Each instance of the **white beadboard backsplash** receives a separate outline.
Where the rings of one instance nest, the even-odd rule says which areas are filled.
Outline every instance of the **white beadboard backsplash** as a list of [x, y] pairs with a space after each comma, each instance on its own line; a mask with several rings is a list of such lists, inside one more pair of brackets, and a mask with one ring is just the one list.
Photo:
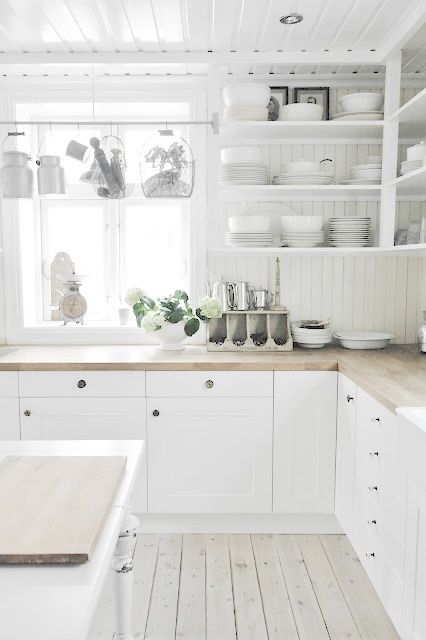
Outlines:
[[[416, 341], [416, 332], [421, 319], [421, 311], [426, 308], [426, 257], [316, 257], [302, 256], [298, 257], [282, 256], [280, 260], [281, 268], [281, 302], [289, 308], [292, 319], [324, 319], [331, 316], [334, 330], [384, 330], [394, 334], [394, 343], [412, 343]], [[243, 258], [209, 258], [208, 266], [210, 280], [222, 275], [226, 281], [246, 280], [256, 286], [264, 286], [273, 292], [275, 279], [275, 260], [270, 258]]]

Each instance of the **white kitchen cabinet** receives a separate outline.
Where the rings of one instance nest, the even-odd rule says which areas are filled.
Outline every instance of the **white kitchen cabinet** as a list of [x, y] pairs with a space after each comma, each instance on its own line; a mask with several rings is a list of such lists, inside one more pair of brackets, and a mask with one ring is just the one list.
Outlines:
[[0, 440], [20, 440], [19, 412], [19, 398], [0, 398]]
[[288, 372], [275, 372], [274, 383], [274, 511], [280, 513], [334, 513], [336, 422], [337, 385], [337, 371], [290, 371]]
[[[22, 440], [124, 440], [129, 439], [146, 440], [146, 398], [33, 398], [20, 397], [21, 436]], [[134, 511], [139, 512], [146, 511], [146, 464], [144, 459], [136, 487], [134, 501]]]
[[410, 478], [408, 485], [407, 521], [406, 538], [406, 549], [404, 583], [403, 632], [402, 636], [404, 640], [425, 640], [426, 636], [426, 513], [426, 490]]
[[273, 398], [164, 398], [147, 398], [148, 491], [148, 511], [156, 513], [270, 513], [272, 509], [272, 458]]
[[338, 520], [346, 534], [351, 538], [353, 529], [354, 483], [355, 465], [355, 444], [356, 422], [357, 387], [352, 381], [339, 372], [338, 381], [337, 431], [336, 454], [336, 479], [335, 502], [335, 512]]

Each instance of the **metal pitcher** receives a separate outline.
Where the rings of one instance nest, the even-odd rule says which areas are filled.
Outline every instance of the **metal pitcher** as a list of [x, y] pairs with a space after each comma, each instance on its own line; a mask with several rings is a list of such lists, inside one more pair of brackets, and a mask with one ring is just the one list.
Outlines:
[[227, 283], [227, 304], [229, 309], [239, 311], [245, 311], [249, 310], [250, 306], [250, 295], [249, 286], [247, 282], [241, 281], [242, 282]]

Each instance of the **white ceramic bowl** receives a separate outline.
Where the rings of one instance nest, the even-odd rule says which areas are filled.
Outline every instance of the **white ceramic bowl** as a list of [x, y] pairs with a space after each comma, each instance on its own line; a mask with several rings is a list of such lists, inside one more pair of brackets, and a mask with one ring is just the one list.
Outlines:
[[417, 144], [407, 148], [407, 160], [411, 161], [416, 160], [423, 160], [423, 158], [426, 158], [426, 141], [422, 141]]
[[250, 146], [237, 146], [235, 147], [228, 147], [221, 149], [220, 154], [222, 164], [239, 163], [262, 163], [262, 152], [260, 147]]
[[322, 165], [319, 163], [321, 162], [300, 160], [300, 161], [285, 162], [281, 164], [281, 170], [284, 172], [299, 172], [303, 173], [310, 172], [317, 172], [321, 171]]
[[235, 104], [244, 105], [255, 105], [265, 107], [268, 105], [270, 98], [270, 87], [266, 85], [255, 83], [239, 83], [241, 84], [228, 85], [223, 90], [223, 98], [226, 106], [230, 106]]
[[231, 216], [228, 220], [229, 231], [235, 233], [258, 232], [265, 232], [269, 231], [271, 222], [270, 218], [266, 216], [251, 216]]
[[281, 226], [283, 230], [288, 232], [307, 231], [321, 231], [323, 227], [323, 216], [304, 216], [301, 215], [297, 216], [281, 216]]
[[280, 107], [280, 120], [303, 121], [319, 121], [322, 119], [323, 111], [323, 107], [320, 105], [312, 103], [294, 103]]
[[382, 171], [379, 167], [379, 169], [374, 168], [370, 169], [357, 169], [353, 168], [351, 172], [354, 179], [360, 178], [365, 179], [372, 180], [381, 179]]
[[393, 336], [393, 334], [376, 332], [360, 332], [350, 331], [348, 332], [343, 331], [335, 333], [334, 337], [339, 340], [342, 347], [349, 349], [363, 350], [376, 349], [383, 349], [388, 345]]
[[357, 93], [353, 93], [340, 97], [339, 101], [344, 112], [355, 112], [376, 111], [380, 111], [383, 105], [383, 96], [381, 93], [367, 92], [361, 92]]

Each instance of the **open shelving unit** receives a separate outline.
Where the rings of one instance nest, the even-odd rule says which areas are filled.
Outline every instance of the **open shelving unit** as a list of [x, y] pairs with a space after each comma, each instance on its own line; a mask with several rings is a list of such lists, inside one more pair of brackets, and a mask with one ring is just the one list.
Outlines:
[[[384, 120], [370, 120], [286, 121], [264, 122], [250, 121], [220, 122], [218, 135], [210, 134], [208, 187], [209, 191], [209, 218], [208, 251], [210, 256], [230, 256], [319, 255], [323, 256], [426, 255], [426, 244], [394, 246], [394, 237], [397, 226], [398, 201], [420, 202], [426, 199], [426, 167], [397, 178], [397, 165], [399, 145], [416, 143], [426, 132], [426, 89], [422, 90], [400, 107], [401, 57], [399, 52], [387, 61], [384, 88]], [[278, 247], [264, 248], [224, 247], [224, 239], [228, 215], [235, 215], [244, 206], [249, 207], [256, 204], [305, 202], [310, 204], [331, 201], [339, 204], [341, 212], [343, 204], [368, 209], [369, 205], [380, 208], [377, 216], [376, 246], [361, 248], [316, 247], [311, 249]], [[361, 184], [351, 185], [338, 183], [329, 185], [229, 185], [218, 182], [219, 153], [221, 148], [230, 145], [259, 145], [267, 154], [272, 178], [282, 161], [280, 148], [287, 148], [291, 145], [320, 149], [324, 157], [329, 157], [333, 145], [340, 150], [344, 148], [365, 146], [369, 155], [382, 154], [382, 185]], [[229, 77], [218, 69], [210, 76], [209, 113], [221, 113], [222, 107], [220, 96], [222, 87], [232, 81], [257, 81], [256, 75]], [[281, 80], [274, 77], [273, 84], [278, 86]], [[259, 77], [259, 81], [269, 82], [273, 80]], [[292, 84], [288, 78], [280, 84]], [[349, 162], [356, 164], [353, 156]]]

